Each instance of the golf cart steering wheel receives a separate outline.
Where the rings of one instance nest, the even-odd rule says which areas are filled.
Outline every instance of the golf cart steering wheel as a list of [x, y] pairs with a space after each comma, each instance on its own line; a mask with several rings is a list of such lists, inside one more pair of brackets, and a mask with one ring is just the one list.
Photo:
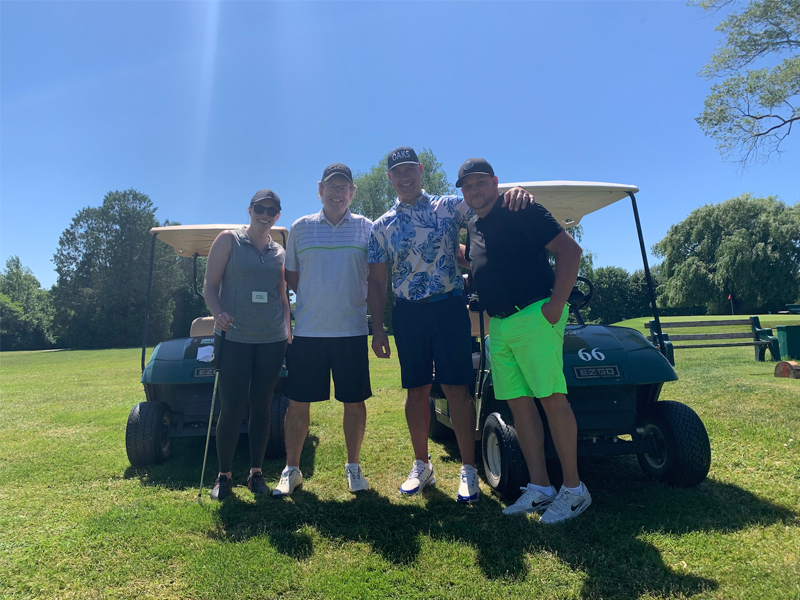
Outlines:
[[[576, 282], [568, 301], [571, 305], [571, 309], [576, 310], [580, 310], [589, 304], [593, 295], [594, 288], [590, 280], [584, 277], [578, 276]], [[583, 283], [588, 289], [588, 293], [584, 293], [578, 288], [578, 283]]]

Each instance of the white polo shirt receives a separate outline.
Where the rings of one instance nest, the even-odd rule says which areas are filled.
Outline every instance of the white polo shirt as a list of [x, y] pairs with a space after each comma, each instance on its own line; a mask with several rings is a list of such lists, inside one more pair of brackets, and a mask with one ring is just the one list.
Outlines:
[[299, 272], [294, 334], [301, 337], [348, 337], [368, 334], [367, 317], [367, 251], [373, 222], [360, 215], [353, 215], [348, 209], [341, 221], [335, 227], [325, 218], [324, 211], [299, 218], [291, 227], [287, 244], [285, 266], [287, 270]]

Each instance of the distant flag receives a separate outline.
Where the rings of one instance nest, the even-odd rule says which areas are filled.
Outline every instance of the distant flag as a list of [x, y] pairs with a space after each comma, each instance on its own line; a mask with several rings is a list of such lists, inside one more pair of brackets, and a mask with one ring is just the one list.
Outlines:
[[732, 299], [732, 295], [729, 294], [728, 299], [730, 300]]

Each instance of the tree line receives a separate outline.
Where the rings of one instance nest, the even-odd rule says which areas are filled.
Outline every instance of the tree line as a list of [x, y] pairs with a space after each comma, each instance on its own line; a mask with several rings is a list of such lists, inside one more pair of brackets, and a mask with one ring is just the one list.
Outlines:
[[[4, 350], [41, 349], [55, 347], [86, 348], [134, 347], [142, 342], [152, 227], [179, 224], [166, 220], [160, 223], [150, 197], [135, 190], [108, 192], [100, 206], [81, 209], [61, 236], [53, 259], [59, 279], [50, 290], [43, 290], [32, 272], [15, 255], [9, 258], [0, 277], [0, 348]], [[776, 311], [800, 298], [800, 203], [789, 207], [775, 197], [758, 198], [745, 194], [718, 204], [701, 206], [672, 228], [651, 250], [663, 261], [651, 268], [661, 312], [667, 314], [727, 314], [733, 309], [737, 314]], [[195, 293], [192, 260], [177, 256], [168, 245], [156, 242], [147, 338], [149, 345], [169, 338], [187, 336], [193, 318], [208, 315], [203, 299]], [[593, 267], [592, 253], [585, 249], [580, 273], [591, 280], [596, 292], [583, 317], [590, 322], [611, 323], [652, 314], [643, 270], [631, 273], [617, 266]], [[368, 171], [356, 174], [357, 187], [351, 210], [374, 220], [389, 209], [396, 198], [386, 175], [384, 157]], [[452, 193], [454, 189], [432, 151], [425, 149], [418, 156], [426, 166], [422, 186], [432, 194]], [[198, 287], [202, 287], [205, 259], [198, 259]], [[391, 329], [390, 301], [384, 320]], [[573, 228], [572, 233], [580, 240], [582, 230]]]

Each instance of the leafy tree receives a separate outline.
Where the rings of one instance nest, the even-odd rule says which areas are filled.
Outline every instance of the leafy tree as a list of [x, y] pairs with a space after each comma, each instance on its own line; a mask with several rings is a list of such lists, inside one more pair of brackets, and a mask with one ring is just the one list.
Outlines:
[[7, 260], [5, 269], [0, 276], [0, 293], [1, 297], [0, 320], [0, 341], [3, 350], [32, 350], [50, 348], [54, 343], [54, 338], [51, 330], [53, 318], [53, 308], [49, 293], [41, 288], [40, 284], [29, 268], [23, 266], [18, 256], [12, 256]]
[[[631, 274], [623, 268], [612, 266], [594, 268], [588, 276], [594, 287], [594, 296], [592, 302], [588, 305], [584, 318], [590, 321], [608, 324], [615, 323], [625, 319], [645, 316], [651, 314], [650, 298], [643, 270], [638, 270]], [[651, 275], [656, 278], [655, 274], [651, 270]]]
[[[135, 346], [141, 344], [147, 286], [151, 240], [149, 229], [159, 224], [155, 217], [156, 210], [148, 196], [132, 190], [109, 192], [100, 207], [87, 207], [78, 212], [69, 228], [63, 232], [54, 258], [58, 280], [53, 292], [56, 303], [59, 340], [62, 345], [87, 348]], [[176, 266], [178, 258], [171, 249], [163, 244], [156, 244], [148, 338], [152, 343], [169, 337], [174, 307], [173, 295], [182, 278]]]
[[[726, 36], [699, 74], [709, 79], [723, 78], [722, 82], [713, 85], [705, 101], [704, 110], [696, 120], [705, 133], [716, 140], [718, 150], [725, 159], [737, 159], [743, 165], [762, 156], [766, 158], [779, 151], [781, 143], [791, 132], [793, 124], [800, 119], [798, 104], [800, 88], [800, 0], [752, 0], [740, 11], [732, 13], [715, 28]], [[735, 4], [734, 0], [703, 0], [694, 3], [707, 11], [716, 11]], [[754, 68], [757, 62], [772, 56], [785, 57], [776, 64]]]
[[730, 311], [730, 294], [736, 314], [758, 310], [777, 310], [797, 296], [800, 289], [800, 203], [789, 208], [775, 197], [755, 198], [748, 193], [715, 205], [706, 205], [693, 211], [684, 221], [670, 228], [665, 238], [653, 247], [654, 253], [664, 258], [662, 268], [665, 281], [659, 288], [660, 296], [671, 306], [705, 305], [711, 315]]

